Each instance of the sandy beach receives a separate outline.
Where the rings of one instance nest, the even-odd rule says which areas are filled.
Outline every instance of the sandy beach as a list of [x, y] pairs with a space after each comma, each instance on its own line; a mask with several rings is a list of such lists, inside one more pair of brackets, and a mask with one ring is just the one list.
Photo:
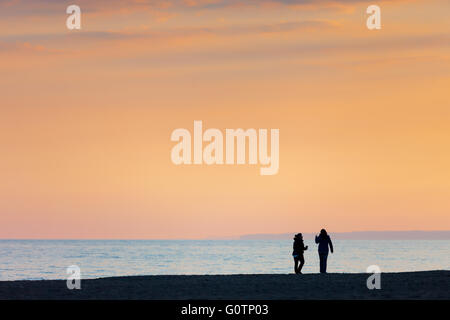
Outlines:
[[65, 280], [56, 280], [4, 281], [0, 282], [0, 299], [142, 299], [174, 300], [185, 299], [230, 299], [234, 300], [263, 299], [289, 300], [306, 299], [446, 299], [450, 299], [450, 271], [425, 271], [421, 272], [381, 273], [381, 290], [368, 290], [365, 283], [370, 274], [305, 274], [301, 275], [287, 274], [235, 275], [186, 275], [117, 277], [81, 280], [81, 290], [68, 290]]

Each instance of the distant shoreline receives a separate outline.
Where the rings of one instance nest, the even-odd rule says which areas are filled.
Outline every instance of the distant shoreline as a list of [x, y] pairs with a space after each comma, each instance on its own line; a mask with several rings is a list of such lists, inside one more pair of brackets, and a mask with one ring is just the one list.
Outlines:
[[[450, 230], [432, 231], [427, 231], [414, 230], [410, 231], [363, 231], [341, 232], [328, 232], [333, 239], [338, 240], [450, 240]], [[298, 232], [291, 232], [293, 233], [271, 234], [255, 234], [243, 235], [238, 238], [241, 240], [285, 240], [290, 239]], [[308, 233], [303, 233], [303, 237], [308, 240], [313, 239], [316, 233]]]
[[0, 300], [11, 299], [15, 300], [42, 299], [47, 300], [84, 299], [139, 299], [162, 300], [206, 299], [249, 300], [253, 299], [282, 300], [312, 299], [316, 300], [329, 299], [419, 299], [450, 299], [450, 271], [421, 271], [415, 272], [381, 273], [381, 290], [369, 290], [365, 284], [370, 274], [362, 273], [305, 274], [301, 275], [287, 274], [209, 275], [168, 275], [115, 277], [81, 280], [81, 290], [67, 290], [66, 280], [34, 280], [0, 281]]

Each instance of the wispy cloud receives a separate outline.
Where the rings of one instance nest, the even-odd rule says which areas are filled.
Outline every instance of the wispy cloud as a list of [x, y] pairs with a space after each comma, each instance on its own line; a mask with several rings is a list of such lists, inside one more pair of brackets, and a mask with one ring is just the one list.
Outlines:
[[84, 31], [67, 35], [67, 33], [34, 33], [18, 35], [0, 35], [0, 39], [6, 42], [24, 41], [33, 42], [60, 40], [67, 39], [71, 41], [84, 40], [100, 40], [114, 41], [140, 39], [157, 40], [166, 39], [166, 40], [183, 37], [193, 37], [201, 35], [222, 36], [242, 36], [259, 34], [286, 33], [300, 31], [306, 31], [323, 30], [338, 27], [338, 23], [333, 21], [323, 20], [304, 20], [304, 21], [258, 24], [246, 24], [226, 26], [196, 27], [173, 28], [155, 31], [147, 30], [121, 31]]
[[[344, 6], [371, 2], [368, 0], [122, 0], [77, 0], [76, 4], [82, 7], [84, 11], [88, 13], [97, 12], [110, 12], [114, 11], [118, 12], [149, 11], [185, 9], [211, 9], [237, 7], [269, 7], [275, 5], [289, 6], [293, 7], [298, 6], [318, 7], [329, 6]], [[40, 1], [26, 0], [0, 0], [0, 6], [3, 10], [3, 14], [49, 14], [61, 12], [61, 8], [65, 8], [67, 3], [56, 0], [44, 0]], [[380, 2], [404, 2], [409, 0], [383, 0]]]

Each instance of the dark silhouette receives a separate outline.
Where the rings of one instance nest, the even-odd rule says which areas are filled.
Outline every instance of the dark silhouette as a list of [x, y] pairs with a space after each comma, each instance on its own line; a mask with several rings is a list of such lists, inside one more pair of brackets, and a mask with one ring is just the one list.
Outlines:
[[301, 233], [299, 233], [295, 235], [294, 239], [293, 248], [293, 252], [292, 254], [294, 258], [294, 272], [297, 274], [301, 274], [301, 271], [303, 266], [305, 262], [304, 257], [304, 251], [308, 249], [308, 246], [304, 246], [303, 237]]
[[320, 273], [326, 273], [327, 264], [328, 250], [329, 252], [328, 246], [330, 249], [332, 254], [333, 252], [333, 247], [332, 242], [330, 238], [325, 229], [322, 229], [319, 235], [315, 237], [315, 241], [318, 245], [319, 243], [318, 250], [320, 262]]

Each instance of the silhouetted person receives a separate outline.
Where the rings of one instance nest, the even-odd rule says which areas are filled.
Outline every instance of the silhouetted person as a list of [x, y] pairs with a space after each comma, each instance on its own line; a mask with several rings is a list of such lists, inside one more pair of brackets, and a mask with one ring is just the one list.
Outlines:
[[304, 246], [303, 238], [301, 233], [297, 233], [294, 238], [293, 249], [294, 267], [294, 272], [297, 274], [301, 274], [301, 271], [304, 264], [305, 263], [304, 258], [304, 251], [308, 249], [308, 246]]
[[325, 229], [322, 229], [319, 235], [315, 237], [315, 241], [318, 245], [319, 243], [318, 250], [320, 262], [320, 273], [326, 273], [327, 263], [327, 259], [329, 250], [328, 247], [330, 248], [332, 254], [333, 252], [333, 246], [330, 238]]

